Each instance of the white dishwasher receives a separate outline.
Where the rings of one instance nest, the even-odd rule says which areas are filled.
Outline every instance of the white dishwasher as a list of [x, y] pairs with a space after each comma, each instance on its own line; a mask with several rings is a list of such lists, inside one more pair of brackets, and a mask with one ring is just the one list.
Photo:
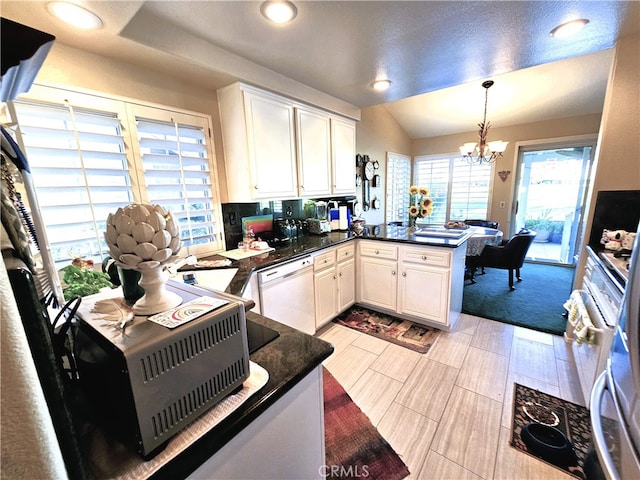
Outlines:
[[313, 273], [313, 261], [309, 255], [301, 258], [263, 271], [258, 273], [261, 305], [263, 315], [311, 335], [315, 334], [315, 315]]

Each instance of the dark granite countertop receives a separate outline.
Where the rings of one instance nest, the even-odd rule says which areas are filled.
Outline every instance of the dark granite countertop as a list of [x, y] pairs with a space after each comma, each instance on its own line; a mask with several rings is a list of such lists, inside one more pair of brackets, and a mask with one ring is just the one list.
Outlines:
[[[249, 355], [251, 360], [265, 369], [269, 375], [267, 383], [218, 424], [166, 464], [149, 478], [158, 479], [170, 479], [185, 478], [222, 448], [229, 441], [255, 420], [333, 353], [333, 346], [327, 342], [294, 329], [258, 314], [248, 311], [246, 315], [248, 323], [253, 322], [277, 331], [279, 336]], [[138, 465], [143, 460], [135, 453], [127, 449], [116, 440], [105, 438], [97, 429], [82, 439], [83, 443], [88, 450], [86, 464], [90, 478], [103, 479], [125, 474], [122, 470], [125, 465]]]
[[281, 335], [250, 355], [250, 359], [268, 371], [269, 377], [267, 384], [247, 400], [223, 421], [162, 469], [150, 478], [155, 479], [169, 479], [184, 478], [213, 455], [231, 439], [258, 417], [333, 353], [333, 346], [327, 342], [306, 334], [263, 316], [250, 311], [246, 314], [248, 322], [254, 322], [275, 330]]
[[[462, 246], [472, 234], [463, 232], [459, 238], [444, 238], [418, 234], [406, 227], [396, 226], [377, 225], [375, 226], [367, 226], [362, 234], [358, 235], [350, 231], [335, 231], [320, 235], [307, 235], [299, 237], [285, 245], [276, 247], [274, 251], [245, 259], [232, 261], [231, 267], [239, 269], [225, 291], [233, 295], [242, 296], [251, 275], [254, 272], [304, 256], [332, 246], [336, 246], [349, 241], [353, 241], [358, 238], [383, 241], [399, 242], [409, 244], [455, 248]], [[211, 260], [225, 258], [218, 255], [205, 258]]]

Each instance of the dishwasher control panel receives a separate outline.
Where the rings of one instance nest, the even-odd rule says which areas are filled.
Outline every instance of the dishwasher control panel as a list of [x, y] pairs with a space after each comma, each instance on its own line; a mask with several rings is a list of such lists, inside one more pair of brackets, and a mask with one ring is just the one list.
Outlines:
[[264, 284], [288, 276], [306, 268], [310, 268], [314, 265], [311, 256], [306, 256], [283, 264], [281, 264], [275, 267], [267, 269], [258, 273], [258, 277], [260, 284]]

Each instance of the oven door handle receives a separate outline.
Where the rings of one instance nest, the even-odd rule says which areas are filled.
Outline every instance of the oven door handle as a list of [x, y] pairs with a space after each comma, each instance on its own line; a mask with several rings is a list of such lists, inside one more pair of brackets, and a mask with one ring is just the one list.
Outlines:
[[605, 370], [597, 378], [593, 387], [590, 400], [590, 415], [593, 434], [594, 445], [604, 473], [608, 480], [619, 480], [620, 478], [612, 458], [607, 447], [601, 419], [601, 414], [602, 398], [607, 388], [607, 371]]

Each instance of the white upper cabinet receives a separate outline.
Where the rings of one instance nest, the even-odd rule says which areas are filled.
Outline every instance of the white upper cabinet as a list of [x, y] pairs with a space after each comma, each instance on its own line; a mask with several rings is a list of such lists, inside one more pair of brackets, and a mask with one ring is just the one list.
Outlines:
[[236, 83], [217, 91], [221, 121], [227, 185], [227, 202], [249, 202], [264, 199], [278, 198], [282, 199], [326, 195], [343, 195], [355, 193], [355, 121], [340, 117], [240, 83]]
[[268, 198], [293, 198], [298, 196], [294, 116], [293, 103], [281, 97], [273, 95], [239, 84], [234, 84], [218, 91], [218, 98], [221, 117], [227, 184], [227, 202], [244, 202]]
[[349, 120], [332, 117], [331, 122], [332, 152], [332, 165], [333, 177], [332, 194], [355, 194], [355, 161], [356, 139], [356, 131], [355, 122]]
[[331, 194], [331, 137], [330, 118], [326, 113], [304, 107], [296, 106], [296, 126], [298, 161], [299, 187], [300, 196], [311, 196]]

